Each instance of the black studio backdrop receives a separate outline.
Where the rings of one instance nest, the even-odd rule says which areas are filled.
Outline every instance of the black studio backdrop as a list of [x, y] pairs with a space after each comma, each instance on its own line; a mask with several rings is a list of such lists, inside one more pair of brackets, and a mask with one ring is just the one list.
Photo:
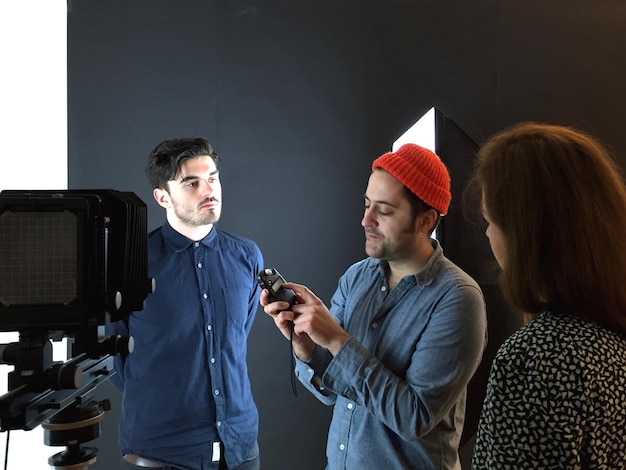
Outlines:
[[[437, 144], [453, 180], [453, 205], [441, 228], [445, 254], [477, 278], [483, 287], [489, 308], [489, 345], [481, 368], [469, 390], [467, 431], [475, 429], [490, 356], [515, 323], [499, 298], [484, 233], [463, 220], [459, 200], [475, 147], [494, 131], [519, 120], [543, 120], [583, 127], [601, 138], [625, 165], [626, 143], [621, 116], [626, 105], [622, 84], [626, 69], [621, 53], [626, 47], [626, 3], [616, 0], [602, 2], [543, 0], [512, 2], [489, 0], [475, 2], [387, 0], [297, 2], [282, 0], [72, 0], [68, 20], [69, 188], [108, 188], [135, 192], [147, 203], [150, 228], [163, 223], [163, 210], [155, 204], [142, 170], [147, 156], [157, 142], [172, 137], [203, 135], [210, 139], [223, 161], [224, 211], [219, 227], [257, 241], [269, 266], [277, 267], [288, 279], [306, 284], [328, 304], [339, 276], [353, 262], [364, 257], [361, 221], [364, 192], [372, 161], [381, 154], [430, 107], [436, 106], [445, 117], [439, 127], [446, 139]], [[297, 398], [291, 393], [288, 344], [261, 311], [250, 335], [248, 359], [253, 390], [261, 418], [259, 442], [265, 470], [322, 469], [330, 411], [301, 389]], [[113, 408], [104, 419], [102, 435], [94, 444], [101, 449], [95, 469], [115, 468], [120, 455], [116, 443], [120, 405], [117, 390], [103, 387], [101, 394], [112, 399]], [[464, 448], [464, 467], [471, 449]]]

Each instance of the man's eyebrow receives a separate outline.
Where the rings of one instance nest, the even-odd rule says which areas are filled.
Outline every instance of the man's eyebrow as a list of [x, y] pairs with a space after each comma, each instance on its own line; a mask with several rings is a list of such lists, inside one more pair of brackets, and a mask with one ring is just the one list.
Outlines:
[[[180, 180], [180, 183], [189, 182], [187, 181], [197, 180], [201, 178], [198, 176], [192, 175], [190, 176], [182, 176]], [[213, 176], [219, 173], [219, 169], [218, 171], [217, 169], [208, 174], [210, 175], [208, 176]]]
[[181, 183], [183, 183], [185, 182], [199, 179], [199, 177], [195, 176], [182, 176], [180, 180]]
[[372, 200], [366, 195], [363, 196], [365, 200], [371, 203], [374, 203], [384, 205], [397, 209], [398, 207], [397, 205], [385, 200]]

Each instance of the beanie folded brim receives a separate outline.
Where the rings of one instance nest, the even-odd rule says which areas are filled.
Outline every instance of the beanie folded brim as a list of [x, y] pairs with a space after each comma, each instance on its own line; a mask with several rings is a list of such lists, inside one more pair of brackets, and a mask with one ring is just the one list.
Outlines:
[[380, 168], [391, 174], [426, 204], [438, 211], [441, 216], [446, 215], [451, 201], [450, 178], [447, 169], [439, 157], [433, 152], [416, 144], [409, 143], [402, 146], [395, 152], [389, 152], [382, 155], [373, 162], [372, 169]]

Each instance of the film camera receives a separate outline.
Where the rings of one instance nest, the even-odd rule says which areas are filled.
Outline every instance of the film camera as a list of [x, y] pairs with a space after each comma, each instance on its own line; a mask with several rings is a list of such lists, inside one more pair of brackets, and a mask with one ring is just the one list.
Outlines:
[[[142, 309], [144, 300], [154, 287], [147, 273], [147, 211], [145, 203], [133, 193], [106, 189], [101, 190], [26, 191], [16, 190], [0, 192], [0, 332], [19, 332], [19, 342], [0, 345], [0, 362], [15, 366], [8, 376], [8, 392], [0, 397], [0, 431], [19, 429], [30, 430], [42, 424], [46, 445], [66, 446], [66, 450], [51, 457], [48, 461], [52, 468], [77, 468], [94, 462], [97, 449], [81, 447], [83, 443], [98, 437], [101, 419], [108, 408], [108, 401], [98, 402], [92, 396], [95, 388], [114, 374], [113, 357], [132, 352], [132, 338], [103, 337], [101, 333], [107, 323], [127, 319], [131, 312]], [[53, 362], [51, 341], [67, 338], [70, 345], [67, 362]]]

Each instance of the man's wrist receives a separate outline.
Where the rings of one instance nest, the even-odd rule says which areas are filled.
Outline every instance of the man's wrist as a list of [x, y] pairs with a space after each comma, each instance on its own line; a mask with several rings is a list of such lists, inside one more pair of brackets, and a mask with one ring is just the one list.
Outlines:
[[311, 342], [310, 344], [293, 344], [293, 351], [296, 357], [300, 360], [304, 362], [308, 362], [313, 355], [316, 347], [315, 343]]
[[342, 333], [344, 334], [339, 335], [329, 344], [327, 348], [334, 358], [336, 356], [346, 342], [350, 339], [350, 335], [346, 332]]

